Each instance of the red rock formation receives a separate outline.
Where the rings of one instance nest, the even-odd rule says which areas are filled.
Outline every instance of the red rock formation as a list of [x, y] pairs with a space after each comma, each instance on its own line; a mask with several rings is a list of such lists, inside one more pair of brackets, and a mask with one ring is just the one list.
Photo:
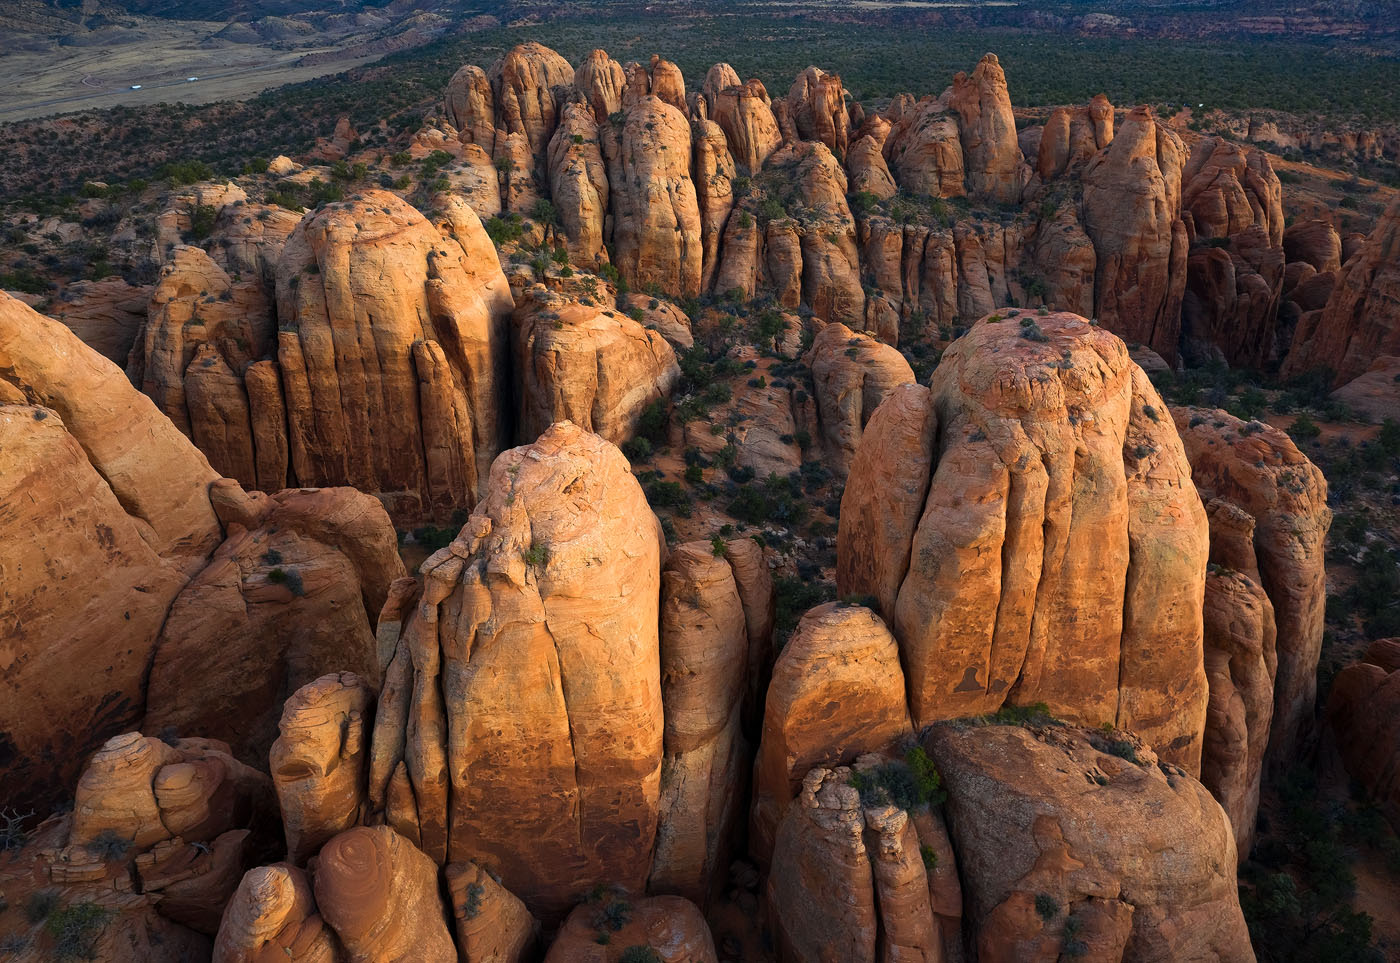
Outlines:
[[890, 123], [876, 114], [859, 131], [846, 156], [851, 194], [870, 193], [881, 199], [887, 199], [894, 196], [898, 189], [884, 157], [884, 146], [892, 130]]
[[840, 75], [829, 74], [814, 66], [810, 66], [797, 77], [787, 96], [787, 102], [800, 137], [804, 140], [821, 142], [836, 156], [844, 159], [847, 154], [850, 124]]
[[1207, 136], [1194, 145], [1184, 171], [1182, 205], [1189, 214], [1193, 242], [1228, 242], [1228, 247], [1195, 247], [1189, 256], [1186, 290], [1182, 306], [1182, 334], [1200, 356], [1219, 351], [1229, 364], [1260, 367], [1274, 354], [1274, 328], [1284, 275], [1283, 220], [1280, 183], [1264, 153]]
[[884, 146], [884, 155], [900, 187], [912, 194], [924, 194], [941, 198], [961, 196], [966, 193], [964, 178], [964, 158], [958, 126], [943, 100], [926, 97], [896, 117], [889, 112], [884, 116], [894, 125]]
[[147, 306], [151, 292], [150, 287], [136, 287], [117, 277], [108, 277], [100, 280], [76, 282], [65, 287], [61, 296], [52, 306], [53, 316], [72, 330], [84, 343], [118, 365], [125, 367], [134, 341], [146, 322]]
[[[206, 957], [224, 908], [256, 849], [267, 843], [263, 834], [273, 810], [268, 777], [234, 761], [223, 744], [210, 740], [163, 741], [129, 733], [108, 740], [83, 773], [73, 814], [50, 817], [0, 860], [0, 886], [16, 906], [53, 905], [41, 915], [12, 912], [0, 916], [0, 938], [14, 960], [33, 961], [73, 958], [74, 952], [108, 960], [142, 959], [163, 963]], [[54, 925], [63, 918], [70, 926]]]
[[671, 553], [662, 572], [660, 651], [665, 730], [659, 821], [655, 852], [647, 888], [650, 893], [672, 893], [704, 905], [728, 868], [735, 825], [741, 812], [750, 750], [741, 733], [741, 713], [751, 662], [744, 609], [731, 565], [706, 542], [685, 543]]
[[[880, 612], [894, 613], [900, 586], [910, 566], [908, 550], [920, 519], [930, 483], [929, 465], [933, 463], [938, 420], [928, 388], [910, 382], [893, 388], [870, 417], [852, 460], [842, 500], [837, 552], [837, 580], [840, 585], [859, 585], [875, 599]], [[872, 500], [867, 493], [875, 491], [893, 493], [889, 500]]]
[[[7, 626], [0, 722], [8, 747], [0, 774], [13, 793], [7, 804], [24, 809], [52, 800], [60, 789], [72, 786], [83, 758], [108, 737], [140, 721], [145, 676], [158, 634], [172, 601], [221, 540], [220, 527], [205, 490], [217, 476], [200, 452], [108, 361], [81, 343], [72, 332], [6, 295], [0, 298], [0, 502], [11, 508], [0, 515], [0, 544], [5, 544], [5, 591], [0, 599], [0, 624]], [[82, 586], [78, 593], [58, 589], [63, 585]]]
[[568, 242], [567, 249], [572, 262], [588, 265], [607, 258], [604, 242], [604, 225], [608, 211], [609, 187], [606, 169], [598, 140], [598, 127], [589, 108], [585, 104], [570, 103], [562, 108], [559, 125], [549, 145], [548, 164], [551, 200], [558, 212]]
[[713, 289], [715, 277], [719, 269], [720, 250], [727, 220], [734, 204], [733, 185], [736, 172], [723, 130], [713, 121], [698, 121], [693, 124], [694, 150], [694, 180], [700, 217], [702, 253], [701, 290], [707, 293]]
[[567, 300], [538, 286], [524, 293], [515, 318], [516, 354], [519, 363], [520, 439], [532, 440], [557, 422], [568, 420], [619, 445], [632, 436], [647, 404], [667, 396], [680, 374], [673, 348], [657, 331], [649, 330], [622, 313]]
[[[847, 485], [838, 540], [838, 588], [842, 595], [869, 593], [879, 597], [902, 649], [915, 725], [993, 711], [1002, 705], [1045, 702], [1060, 716], [1090, 724], [1111, 723], [1136, 731], [1168, 757], [1196, 772], [1206, 707], [1201, 611], [1208, 529], [1180, 442], [1160, 398], [1117, 338], [1073, 314], [1016, 315], [984, 318], [945, 352], [930, 385], [930, 406], [936, 414], [940, 451], [926, 465], [927, 497], [913, 467], [862, 469], [863, 489]], [[923, 457], [921, 404], [911, 393], [909, 407], [872, 436], [871, 445], [890, 445], [890, 456]], [[867, 535], [856, 525], [879, 514], [892, 522], [872, 535], [887, 563], [865, 565], [853, 547]], [[1027, 560], [1026, 566], [1003, 570], [1002, 555]], [[896, 575], [907, 565], [892, 608], [888, 603]]]
[[457, 951], [445, 923], [438, 891], [437, 866], [417, 848], [386, 826], [353, 828], [334, 837], [319, 851], [313, 884], [316, 902], [323, 919], [333, 928], [351, 963], [410, 963], [456, 963]]
[[342, 672], [324, 676], [300, 688], [286, 702], [279, 725], [280, 735], [270, 749], [269, 762], [277, 792], [291, 863], [304, 864], [328, 839], [360, 822], [366, 798], [368, 742], [373, 692], [354, 673]]
[[1396, 764], [1400, 735], [1397, 731], [1397, 710], [1400, 706], [1400, 640], [1388, 639], [1373, 643], [1362, 659], [1343, 668], [1333, 681], [1326, 705], [1326, 718], [1336, 735], [1336, 743], [1349, 774], [1378, 803], [1393, 826], [1400, 826], [1400, 769]]
[[[715, 101], [711, 105], [711, 118], [723, 129], [736, 162], [752, 173], [758, 172], [772, 153], [781, 145], [782, 141], [766, 90], [759, 80], [752, 79], [742, 85], [733, 85], [714, 90]], [[725, 79], [722, 71], [719, 79]]]
[[380, 699], [371, 751], [370, 806], [438, 862], [476, 860], [497, 869], [504, 884], [543, 918], [557, 919], [580, 893], [602, 881], [642, 887], [647, 877], [657, 821], [663, 726], [657, 634], [662, 534], [624, 457], [604, 440], [566, 422], [554, 425], [531, 445], [502, 454], [493, 467], [488, 492], [454, 543], [425, 562], [423, 595], [403, 626]]
[[712, 936], [704, 917], [694, 904], [677, 896], [657, 896], [631, 901], [624, 890], [601, 892], [575, 908], [565, 921], [545, 958], [545, 963], [630, 963], [639, 951], [647, 951], [640, 958], [658, 960], [662, 963], [716, 963], [717, 957]]
[[355, 201], [326, 206], [304, 220], [289, 240], [278, 266], [279, 363], [288, 415], [292, 468], [300, 484], [348, 484], [379, 496], [395, 519], [406, 521], [446, 516], [475, 502], [488, 465], [505, 441], [509, 351], [506, 327], [512, 300], [478, 218], [464, 202], [451, 205], [436, 228], [396, 195], [368, 189]]
[[302, 686], [333, 670], [353, 672], [376, 688], [381, 675], [374, 622], [393, 581], [404, 574], [393, 529], [381, 506], [371, 497], [348, 488], [286, 490], [275, 495], [247, 494], [226, 479], [211, 487], [210, 499], [228, 536], [205, 567], [174, 600], [154, 648], [146, 684], [146, 731], [160, 731], [168, 726], [183, 734], [222, 737], [242, 760], [261, 762], [274, 742], [284, 703]]
[[539, 925], [521, 901], [475, 863], [452, 863], [444, 869], [455, 925], [456, 940], [463, 963], [521, 963], [534, 958], [539, 935]]
[[1093, 960], [1254, 959], [1236, 888], [1234, 842], [1225, 815], [1202, 785], [1176, 767], [1159, 767], [1150, 751], [1117, 733], [1058, 727], [1035, 729], [997, 725], [968, 728], [942, 724], [933, 729], [926, 743], [948, 790], [948, 821], [962, 879], [966, 883], [964, 924], [973, 937], [980, 961], [1004, 961], [1081, 956], [1074, 943], [1094, 948]]
[[1331, 519], [1325, 478], [1284, 432], [1258, 422], [1245, 423], [1223, 411], [1183, 408], [1172, 410], [1191, 464], [1194, 483], [1203, 499], [1227, 502], [1254, 520], [1252, 540], [1245, 535], [1233, 536], [1229, 556], [1218, 556], [1216, 531], [1212, 531], [1212, 559], [1253, 578], [1271, 601], [1277, 630], [1277, 672], [1266, 761], [1272, 770], [1287, 765], [1309, 734], [1316, 691], [1316, 668], [1321, 648], [1325, 602], [1324, 544]]
[[750, 850], [764, 866], [772, 859], [776, 831], [807, 775], [814, 767], [848, 765], [863, 753], [882, 751], [913, 735], [905, 699], [904, 678], [895, 641], [879, 617], [864, 606], [829, 603], [808, 611], [776, 661], [767, 694], [762, 739], [754, 770], [754, 793], [750, 832]]
[[695, 186], [690, 177], [691, 157], [691, 133], [684, 114], [655, 96], [645, 97], [628, 110], [622, 133], [619, 167], [611, 176], [613, 205], [613, 235], [616, 266], [624, 278], [636, 288], [656, 284], [674, 295], [697, 296], [700, 290], [703, 260], [700, 213]]
[[[1257, 569], [1246, 573], [1215, 564], [1207, 576], [1204, 609], [1205, 666], [1210, 690], [1203, 750], [1201, 781], [1222, 804], [1232, 825], [1239, 859], [1244, 859], [1252, 849], [1263, 766], [1273, 712], [1273, 693], [1277, 666], [1276, 629], [1273, 606], [1259, 583]], [[1231, 505], [1213, 499], [1209, 507], [1213, 554], [1233, 555], [1235, 545], [1245, 549], [1245, 557], [1253, 563], [1252, 537], [1255, 519]]]
[[1089, 104], [1082, 108], [1056, 107], [1047, 120], [1037, 150], [1036, 171], [1044, 182], [1084, 167], [1093, 156], [1113, 140], [1114, 130], [1113, 106], [1102, 93], [1092, 99]]
[[1295, 222], [1284, 229], [1282, 243], [1288, 263], [1301, 262], [1309, 264], [1318, 272], [1335, 272], [1340, 270], [1342, 262], [1342, 245], [1340, 236], [1328, 220], [1310, 219]]
[[979, 62], [970, 75], [959, 73], [955, 75], [947, 101], [948, 107], [957, 117], [969, 193], [978, 198], [1006, 204], [1018, 202], [1030, 173], [1021, 156], [1005, 75], [995, 54], [987, 53]]
[[914, 374], [907, 361], [893, 348], [863, 334], [857, 334], [842, 324], [832, 323], [823, 328], [814, 339], [808, 362], [812, 371], [825, 452], [829, 467], [840, 476], [845, 476], [856, 452], [866, 424], [888, 394], [898, 385], [915, 382]]
[[1130, 112], [1109, 146], [1090, 161], [1083, 174], [1083, 225], [1097, 252], [1095, 287], [1095, 317], [1126, 340], [1146, 344], [1170, 363], [1175, 362], [1182, 295], [1185, 287], [1188, 235], [1180, 216], [1182, 173], [1186, 153], [1177, 135], [1157, 122], [1149, 108], [1139, 107]]
[[530, 166], [538, 168], [556, 126], [559, 105], [554, 88], [572, 85], [575, 79], [573, 67], [558, 53], [538, 43], [528, 42], [514, 47], [487, 72], [495, 104], [495, 126], [507, 134], [522, 134], [536, 163]]
[[707, 106], [707, 119], [715, 119], [715, 113], [719, 100], [720, 94], [728, 88], [741, 86], [742, 82], [739, 76], [732, 66], [727, 63], [716, 63], [708, 70], [700, 92]]
[[302, 963], [410, 963], [455, 963], [459, 956], [446, 924], [438, 889], [437, 868], [421, 851], [386, 826], [352, 828], [326, 842], [310, 874], [284, 863], [249, 870], [230, 902], [217, 936], [213, 959], [219, 963], [250, 963], [286, 959]]
[[261, 963], [285, 958], [293, 963], [340, 963], [341, 950], [335, 935], [317, 911], [311, 885], [304, 871], [288, 864], [275, 864], [250, 870], [244, 877], [226, 910], [213, 949], [213, 963]]
[[575, 72], [573, 84], [576, 89], [583, 93], [592, 111], [595, 123], [601, 126], [610, 122], [610, 117], [622, 110], [623, 91], [626, 85], [626, 78], [621, 65], [601, 49], [593, 49]]
[[886, 799], [864, 798], [854, 785], [860, 775], [870, 784], [878, 767], [891, 764], [867, 755], [855, 768], [815, 768], [804, 778], [799, 795], [789, 804], [779, 829], [766, 895], [781, 958], [799, 963], [817, 963], [834, 959], [863, 963], [892, 959], [940, 961], [961, 956], [958, 917], [961, 913], [961, 892], [941, 816], [922, 803], [907, 811]]
[[464, 65], [450, 79], [444, 95], [444, 113], [448, 121], [458, 130], [463, 143], [479, 145], [489, 152], [494, 148], [496, 137], [494, 98], [490, 80], [485, 71], [475, 65]]
[[1335, 373], [1334, 386], [1340, 386], [1365, 372], [1379, 355], [1400, 355], [1400, 312], [1395, 308], [1400, 301], [1400, 199], [1395, 200], [1380, 217], [1362, 249], [1344, 263], [1327, 306], [1317, 315], [1305, 316], [1294, 335], [1292, 346], [1281, 370], [1285, 376], [1326, 367]]

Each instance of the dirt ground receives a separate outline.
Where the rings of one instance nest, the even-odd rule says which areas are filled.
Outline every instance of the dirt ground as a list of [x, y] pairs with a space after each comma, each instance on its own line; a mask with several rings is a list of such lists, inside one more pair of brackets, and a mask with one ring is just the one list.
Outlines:
[[[336, 44], [277, 49], [272, 46], [215, 41], [207, 46], [200, 45], [224, 24], [190, 21], [150, 21], [130, 33], [131, 42], [96, 46], [56, 46], [46, 51], [16, 51], [4, 55], [5, 69], [0, 75], [0, 123], [73, 110], [176, 101], [195, 104], [219, 100], [247, 98], [269, 88], [342, 71], [377, 59], [382, 54], [364, 55], [362, 47], [347, 49], [363, 38], [349, 37]], [[310, 54], [318, 55], [310, 65], [301, 62]]]

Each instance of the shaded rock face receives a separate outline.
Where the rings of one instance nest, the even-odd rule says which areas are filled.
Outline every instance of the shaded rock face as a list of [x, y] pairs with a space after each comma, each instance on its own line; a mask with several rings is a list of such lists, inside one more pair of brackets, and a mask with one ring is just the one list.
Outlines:
[[1260, 368], [1274, 353], [1275, 320], [1284, 279], [1282, 187], [1265, 154], [1207, 136], [1193, 146], [1183, 174], [1182, 208], [1189, 214], [1193, 245], [1207, 243], [1227, 246], [1194, 247], [1188, 259], [1187, 285], [1182, 307], [1183, 338], [1199, 356], [1218, 350], [1229, 364]]
[[1382, 422], [1400, 410], [1400, 355], [1383, 355], [1376, 358], [1368, 370], [1334, 391], [1330, 397], [1345, 404], [1354, 411], [1364, 413], [1374, 421]]
[[504, 884], [544, 917], [560, 918], [578, 894], [603, 881], [641, 888], [646, 882], [657, 824], [663, 740], [658, 634], [662, 533], [622, 455], [606, 441], [564, 421], [544, 432], [532, 445], [502, 454], [493, 467], [488, 492], [454, 543], [425, 562], [423, 590], [411, 614], [404, 618], [380, 699], [371, 751], [369, 793], [371, 810], [438, 862], [475, 860], [499, 873]]
[[692, 902], [677, 896], [665, 895], [631, 900], [625, 890], [610, 890], [580, 904], [569, 914], [545, 958], [545, 963], [629, 963], [642, 950], [650, 950], [640, 959], [653, 959], [668, 963], [716, 963], [718, 958], [708, 924], [699, 909]]
[[845, 487], [838, 538], [838, 591], [876, 596], [901, 647], [914, 725], [994, 711], [1004, 705], [1046, 703], [1061, 717], [1092, 724], [1110, 723], [1137, 732], [1164, 756], [1198, 772], [1208, 690], [1202, 667], [1202, 606], [1208, 527], [1178, 435], [1162, 401], [1119, 339], [1073, 314], [1016, 314], [985, 317], [945, 352], [925, 396], [907, 389], [856, 460], [863, 485]]
[[762, 740], [755, 765], [750, 850], [764, 866], [772, 859], [776, 831], [808, 772], [817, 767], [849, 765], [861, 754], [882, 751], [912, 736], [897, 643], [878, 616], [862, 606], [831, 602], [808, 611], [777, 659], [767, 693]]
[[288, 490], [275, 495], [247, 494], [225, 479], [211, 487], [211, 500], [228, 537], [174, 601], [156, 643], [147, 685], [145, 729], [225, 738], [243, 760], [261, 763], [273, 743], [284, 704], [296, 690], [332, 669], [351, 671], [377, 689], [380, 675], [374, 623], [394, 580], [405, 575], [391, 521], [374, 498], [352, 489]]
[[[1220, 802], [1233, 826], [1238, 856], [1242, 861], [1252, 849], [1265, 751], [1268, 744], [1277, 666], [1276, 627], [1273, 606], [1259, 583], [1257, 570], [1248, 573], [1233, 571], [1218, 563], [1208, 572], [1204, 605], [1205, 663], [1210, 693], [1203, 750], [1201, 781]], [[1212, 552], [1220, 545], [1222, 556], [1233, 541], [1242, 549], [1252, 537], [1253, 518], [1226, 503], [1210, 503]]]
[[277, 267], [279, 333], [277, 358], [288, 415], [291, 471], [300, 484], [348, 484], [379, 497], [396, 520], [444, 517], [474, 504], [487, 469], [508, 435], [509, 347], [507, 328], [512, 299], [478, 218], [464, 202], [451, 205], [436, 228], [400, 198], [383, 191], [364, 191], [361, 200], [326, 206], [304, 220], [289, 240]]
[[814, 339], [808, 362], [811, 366], [827, 466], [839, 475], [845, 475], [857, 451], [866, 424], [889, 393], [899, 385], [911, 383], [916, 379], [911, 367], [897, 350], [866, 335], [856, 333], [841, 323], [832, 323], [823, 328]]
[[1280, 373], [1287, 375], [1323, 368], [1333, 370], [1338, 387], [1367, 371], [1378, 356], [1400, 354], [1400, 255], [1400, 199], [1391, 203], [1360, 250], [1342, 265], [1328, 303], [1319, 313], [1303, 315]]
[[110, 738], [92, 758], [79, 781], [72, 813], [49, 817], [0, 862], [0, 885], [17, 908], [50, 900], [57, 904], [42, 917], [12, 911], [0, 918], [0, 935], [15, 960], [34, 961], [72, 958], [72, 940], [62, 941], [63, 930], [47, 924], [61, 909], [80, 919], [101, 906], [101, 926], [88, 929], [82, 950], [97, 959], [139, 959], [167, 963], [209, 956], [210, 940], [246, 866], [261, 856], [276, 814], [267, 776], [233, 760], [227, 746], [214, 740], [186, 739], [165, 741], [131, 732]]
[[[217, 476], [203, 456], [112, 363], [84, 346], [72, 332], [6, 295], [0, 297], [0, 501], [11, 508], [0, 515], [0, 543], [5, 544], [5, 590], [0, 601], [0, 622], [6, 626], [0, 673], [0, 732], [6, 748], [0, 774], [15, 793], [7, 805], [35, 809], [72, 785], [82, 760], [106, 738], [139, 721], [144, 697], [144, 677], [169, 606], [223, 537], [206, 489]], [[62, 584], [82, 585], [80, 593], [55, 590]]]
[[515, 317], [516, 356], [520, 379], [519, 437], [524, 441], [537, 437], [556, 422], [567, 420], [618, 445], [632, 436], [646, 405], [668, 396], [680, 373], [673, 348], [659, 332], [644, 327], [625, 314], [563, 298], [536, 287], [525, 293]]
[[1095, 315], [1104, 325], [1127, 340], [1146, 344], [1169, 362], [1175, 361], [1188, 250], [1188, 234], [1180, 216], [1183, 166], [1186, 152], [1176, 134], [1157, 122], [1149, 108], [1139, 107], [1129, 113], [1108, 147], [1092, 159], [1083, 172], [1083, 224], [1098, 254], [1095, 287]]
[[962, 895], [953, 854], [941, 814], [922, 803], [907, 811], [885, 800], [865, 800], [852, 784], [860, 774], [869, 780], [883, 759], [867, 755], [852, 768], [815, 768], [804, 777], [799, 792], [786, 809], [779, 829], [766, 894], [781, 959], [804, 963], [838, 959], [866, 963], [889, 959], [939, 961], [962, 958], [959, 919], [962, 913]]
[[1397, 731], [1397, 708], [1400, 704], [1400, 640], [1388, 639], [1373, 643], [1362, 659], [1342, 669], [1333, 681], [1326, 707], [1326, 717], [1336, 736], [1336, 743], [1349, 774], [1381, 807], [1392, 826], [1400, 826], [1400, 768], [1395, 764], [1400, 740]]
[[1158, 764], [1148, 749], [1137, 747], [1138, 764], [1099, 749], [1105, 733], [1069, 728], [1028, 729], [1017, 726], [960, 727], [940, 724], [925, 741], [948, 789], [947, 820], [965, 890], [964, 919], [981, 961], [1047, 959], [1074, 952], [1072, 943], [1094, 947], [1094, 959], [1146, 961], [1189, 960], [1254, 960], [1236, 889], [1234, 844], [1227, 818], [1205, 788], [1176, 766]]
[[124, 367], [136, 338], [146, 320], [150, 288], [133, 286], [117, 276], [99, 280], [75, 282], [66, 286], [61, 297], [52, 307], [53, 317], [67, 326], [86, 344], [116, 364]]
[[727, 869], [744, 802], [750, 751], [743, 729], [747, 700], [767, 669], [768, 635], [759, 612], [751, 641], [749, 609], [768, 600], [741, 589], [752, 554], [738, 542], [718, 553], [709, 541], [683, 544], [669, 555], [662, 573], [660, 651], [665, 729], [660, 811], [655, 852], [647, 888], [650, 893], [673, 893], [705, 905]]
[[1097, 152], [1111, 143], [1114, 133], [1114, 117], [1112, 104], [1101, 94], [1093, 98], [1087, 106], [1078, 108], [1058, 107], [1049, 115], [1037, 146], [1036, 171], [1043, 180], [1048, 180], [1082, 168]]
[[[1332, 515], [1327, 506], [1327, 483], [1321, 473], [1284, 432], [1258, 422], [1245, 423], [1221, 410], [1181, 408], [1172, 411], [1191, 465], [1194, 484], [1208, 505], [1217, 500], [1235, 509], [1227, 515], [1212, 506], [1211, 559], [1256, 583], [1271, 604], [1276, 630], [1276, 679], [1273, 686], [1273, 710], [1265, 762], [1276, 771], [1286, 766], [1309, 736], [1316, 693], [1316, 669], [1321, 649], [1325, 603], [1324, 546]], [[1230, 607], [1229, 619], [1245, 621], [1228, 630], [1251, 636], [1256, 630], [1247, 627], [1255, 618], [1245, 605], [1261, 604], [1256, 595], [1252, 604], [1245, 597]], [[1258, 636], [1262, 650], [1268, 631], [1261, 625]], [[1231, 649], [1241, 644], [1254, 647], [1254, 643], [1228, 639]]]

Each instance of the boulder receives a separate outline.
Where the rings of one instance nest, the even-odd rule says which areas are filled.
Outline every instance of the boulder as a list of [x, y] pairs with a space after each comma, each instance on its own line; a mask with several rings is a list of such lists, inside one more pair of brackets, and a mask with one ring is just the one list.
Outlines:
[[1335, 741], [1348, 773], [1380, 807], [1392, 826], [1400, 827], [1400, 768], [1396, 765], [1400, 734], [1397, 730], [1397, 709], [1400, 705], [1400, 640], [1389, 639], [1374, 642], [1361, 659], [1343, 668], [1333, 680], [1326, 704], [1326, 717], [1336, 736]]
[[1276, 626], [1277, 668], [1266, 763], [1275, 773], [1290, 765], [1302, 743], [1309, 738], [1316, 694], [1316, 671], [1322, 643], [1325, 602], [1324, 544], [1331, 520], [1325, 477], [1283, 431], [1256, 421], [1246, 423], [1221, 410], [1179, 408], [1172, 411], [1190, 462], [1195, 486], [1208, 504], [1213, 498], [1229, 503], [1254, 520], [1252, 539], [1243, 534], [1232, 537], [1228, 556], [1218, 554], [1212, 528], [1212, 560], [1253, 577], [1271, 602]]
[[571, 86], [574, 81], [574, 69], [564, 58], [550, 48], [535, 42], [525, 42], [514, 47], [487, 72], [495, 104], [495, 126], [507, 134], [523, 134], [529, 153], [536, 162], [529, 167], [538, 168], [557, 123], [559, 105], [554, 88]]
[[1377, 422], [1400, 417], [1400, 355], [1383, 355], [1376, 358], [1366, 372], [1349, 381], [1331, 393], [1331, 397]]
[[694, 904], [680, 897], [665, 895], [632, 900], [624, 890], [602, 888], [588, 900], [577, 906], [564, 922], [545, 959], [545, 963], [629, 963], [633, 960], [657, 960], [661, 963], [716, 963], [717, 957], [712, 937], [704, 916]]
[[476, 863], [452, 863], [445, 867], [444, 874], [453, 913], [457, 946], [464, 963], [522, 963], [534, 959], [539, 936], [539, 925], [521, 901]]
[[1177, 767], [1158, 763], [1150, 751], [1117, 733], [1057, 726], [1035, 728], [1001, 725], [967, 727], [945, 724], [933, 729], [925, 741], [948, 790], [947, 819], [964, 886], [964, 922], [981, 961], [1003, 961], [1081, 956], [1092, 948], [1093, 959], [1133, 961], [1206, 960], [1252, 961], [1254, 957], [1237, 893], [1234, 842], [1226, 815], [1200, 783]]

